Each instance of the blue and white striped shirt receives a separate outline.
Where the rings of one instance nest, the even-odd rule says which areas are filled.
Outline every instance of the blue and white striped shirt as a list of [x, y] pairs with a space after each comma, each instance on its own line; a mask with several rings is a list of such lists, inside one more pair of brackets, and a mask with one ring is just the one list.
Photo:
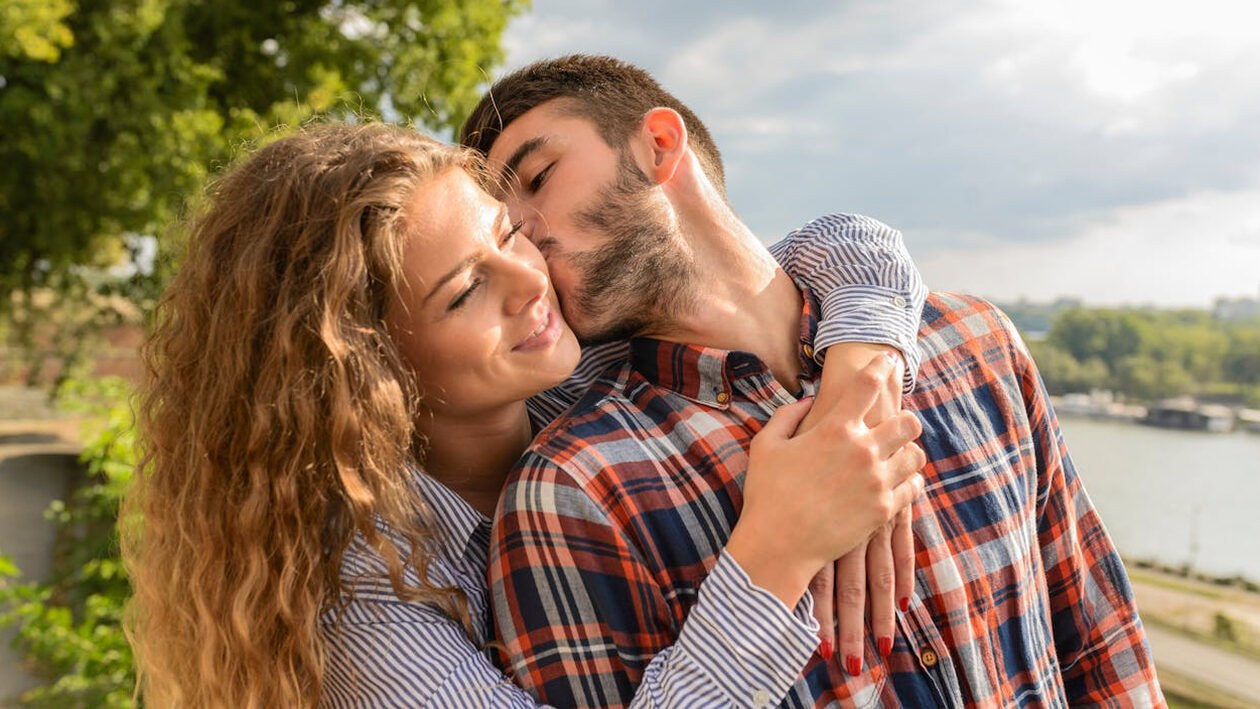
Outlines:
[[[467, 597], [475, 638], [468, 638], [461, 625], [431, 605], [398, 600], [383, 573], [383, 562], [375, 555], [353, 546], [343, 561], [343, 578], [355, 591], [355, 598], [336, 620], [326, 616], [321, 626], [326, 652], [323, 706], [336, 707], [535, 707], [534, 699], [504, 676], [481, 648], [490, 636], [486, 581], [490, 521], [451, 490], [421, 472], [417, 474], [443, 544], [428, 568], [431, 583], [460, 589]], [[754, 586], [735, 560], [724, 552], [706, 580], [675, 644], [654, 656], [633, 701], [634, 707], [725, 706], [768, 705], [784, 698], [817, 646], [817, 627], [808, 595], [791, 611], [769, 592]], [[927, 291], [897, 232], [877, 221], [855, 215], [832, 215], [813, 221], [770, 248], [772, 253], [798, 282], [821, 298], [823, 318], [815, 341], [818, 358], [833, 343], [852, 341], [883, 343], [899, 348], [906, 359], [906, 386], [911, 389], [920, 358], [914, 340]], [[541, 429], [573, 403], [602, 371], [628, 357], [625, 342], [586, 350], [576, 372], [566, 382], [528, 401], [535, 427]], [[418, 583], [410, 569], [407, 582]]]

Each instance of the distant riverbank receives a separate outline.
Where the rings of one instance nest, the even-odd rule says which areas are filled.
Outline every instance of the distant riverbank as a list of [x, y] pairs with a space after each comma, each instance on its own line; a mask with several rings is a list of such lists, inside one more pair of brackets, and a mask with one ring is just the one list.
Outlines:
[[1242, 707], [1260, 705], [1260, 593], [1236, 587], [1205, 582], [1130, 563], [1128, 567], [1140, 613], [1147, 630], [1161, 682], [1172, 706]]
[[1067, 447], [1086, 488], [1123, 556], [1210, 579], [1241, 579], [1239, 583], [1260, 581], [1260, 486], [1260, 435], [1238, 432], [1223, 434], [1163, 429], [1118, 422], [1066, 417], [1060, 420]]

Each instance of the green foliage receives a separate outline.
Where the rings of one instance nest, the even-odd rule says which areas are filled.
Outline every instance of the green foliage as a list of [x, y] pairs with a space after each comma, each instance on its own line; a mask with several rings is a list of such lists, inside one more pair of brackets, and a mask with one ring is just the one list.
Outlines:
[[60, 393], [67, 405], [91, 416], [94, 428], [81, 458], [86, 468], [87, 478], [66, 502], [54, 501], [45, 514], [59, 529], [53, 574], [46, 582], [13, 584], [17, 569], [7, 560], [0, 558], [0, 585], [0, 623], [19, 627], [16, 642], [48, 679], [47, 685], [28, 692], [21, 700], [31, 706], [130, 707], [134, 677], [131, 651], [122, 631], [122, 612], [130, 591], [125, 571], [119, 558], [117, 520], [119, 502], [136, 466], [134, 426], [126, 383], [108, 379], [91, 385], [70, 379]]
[[1205, 311], [1141, 311], [1075, 308], [1058, 313], [1045, 340], [1029, 344], [1050, 392], [1058, 394], [1109, 388], [1131, 399], [1151, 401], [1186, 394], [1260, 405], [1260, 326], [1215, 320]]
[[0, 12], [0, 210], [0, 294], [49, 284], [50, 278], [82, 266], [114, 265], [124, 257], [129, 235], [144, 234], [161, 237], [185, 199], [193, 194], [242, 142], [269, 136], [279, 124], [294, 125], [320, 114], [345, 117], [385, 113], [438, 130], [451, 129], [477, 98], [478, 88], [503, 57], [498, 41], [509, 17], [523, 8], [527, 0], [215, 0], [7, 0]]
[[63, 22], [73, 9], [70, 0], [6, 0], [0, 7], [0, 56], [24, 58], [35, 61], [54, 62], [60, 57], [61, 50], [73, 44], [73, 34]]

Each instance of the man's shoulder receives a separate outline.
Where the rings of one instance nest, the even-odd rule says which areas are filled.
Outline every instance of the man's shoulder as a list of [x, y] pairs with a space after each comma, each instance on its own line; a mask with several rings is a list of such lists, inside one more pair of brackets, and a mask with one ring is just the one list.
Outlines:
[[510, 481], [545, 478], [559, 474], [577, 478], [598, 472], [599, 465], [588, 462], [598, 458], [598, 450], [623, 439], [634, 405], [626, 391], [634, 377], [628, 364], [624, 364], [610, 369], [598, 378], [587, 392], [564, 413], [545, 428], [535, 437], [513, 471]]
[[984, 298], [972, 295], [948, 292], [934, 291], [928, 294], [924, 306], [920, 331], [921, 338], [938, 333], [951, 332], [971, 338], [993, 335], [1003, 337], [1019, 337], [1008, 316], [996, 305]]
[[1008, 316], [990, 301], [976, 296], [945, 292], [931, 292], [925, 301], [918, 337], [918, 345], [923, 358], [920, 379], [927, 372], [946, 369], [961, 361], [978, 359], [988, 361], [999, 359], [1010, 361], [1026, 356], [1026, 348], [1019, 333]]

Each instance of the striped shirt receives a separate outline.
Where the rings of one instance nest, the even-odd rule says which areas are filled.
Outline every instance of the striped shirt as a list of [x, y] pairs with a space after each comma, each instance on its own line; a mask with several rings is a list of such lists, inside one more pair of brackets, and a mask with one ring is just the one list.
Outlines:
[[[909, 612], [899, 614], [893, 653], [881, 659], [868, 631], [862, 673], [850, 678], [835, 658], [814, 655], [782, 703], [787, 706], [981, 706], [1157, 705], [1163, 703], [1143, 631], [1122, 564], [1072, 465], [1036, 369], [1014, 327], [996, 308], [975, 298], [936, 294], [925, 305], [918, 341], [924, 358], [916, 387], [903, 401], [924, 423], [926, 493], [913, 505], [917, 584]], [[748, 445], [776, 408], [795, 399], [752, 354], [645, 339], [632, 340], [630, 361], [600, 378], [567, 415], [540, 434], [507, 481], [492, 539], [489, 570], [496, 624], [518, 681], [539, 699], [560, 706], [622, 706], [643, 681], [652, 658], [678, 638], [739, 514]], [[817, 333], [809, 296], [800, 326], [803, 394], [811, 393], [821, 373], [803, 353]]]
[[[468, 599], [475, 638], [468, 638], [460, 625], [429, 604], [401, 602], [383, 576], [383, 561], [362, 547], [352, 547], [343, 561], [343, 578], [356, 595], [342, 616], [322, 618], [321, 628], [326, 654], [323, 705], [333, 707], [535, 707], [536, 701], [506, 678], [481, 649], [489, 635], [486, 572], [490, 522], [454, 492], [418, 471], [420, 489], [434, 512], [440, 548], [436, 549], [428, 570], [430, 582], [459, 589]], [[633, 706], [739, 706], [777, 701], [788, 691], [818, 642], [808, 597], [792, 610], [752, 583], [733, 558], [719, 551], [687, 622], [671, 646], [660, 649], [642, 671], [642, 687], [633, 698]], [[819, 353], [831, 344], [847, 341], [879, 342], [899, 347], [906, 357], [910, 383], [919, 358], [911, 345], [926, 292], [897, 232], [865, 218], [840, 215], [816, 220], [770, 248], [792, 276], [823, 296], [824, 330], [817, 339]], [[540, 430], [581, 396], [601, 372], [626, 360], [630, 348], [622, 343], [586, 351], [573, 378], [527, 402], [535, 424]], [[407, 582], [417, 583], [413, 570], [407, 570]], [[741, 632], [733, 637], [729, 630], [738, 623]]]

